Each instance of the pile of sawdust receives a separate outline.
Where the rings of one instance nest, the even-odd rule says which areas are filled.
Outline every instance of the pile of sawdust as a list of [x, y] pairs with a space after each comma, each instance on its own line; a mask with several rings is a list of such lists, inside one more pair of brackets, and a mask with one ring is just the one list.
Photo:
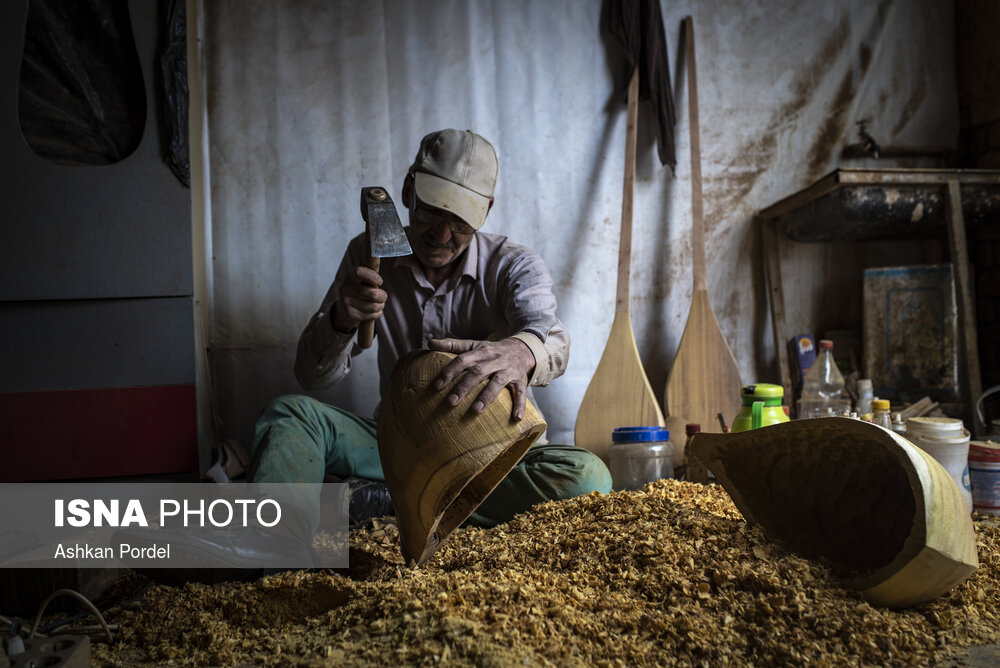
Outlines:
[[474, 666], [542, 665], [630, 666], [731, 663], [760, 665], [925, 664], [942, 659], [947, 647], [1000, 642], [1000, 530], [995, 522], [976, 522], [981, 567], [975, 575], [940, 599], [907, 611], [871, 608], [857, 593], [844, 590], [826, 568], [780, 550], [743, 521], [722, 488], [668, 480], [650, 484], [643, 491], [590, 495], [573, 500], [543, 504], [498, 528], [458, 530], [427, 564], [414, 570], [403, 565], [393, 524], [352, 532], [351, 568], [343, 572], [294, 572], [264, 578], [257, 582], [150, 588], [140, 609], [120, 613], [120, 643], [94, 646], [94, 661], [101, 665], [386, 665], [447, 663]]

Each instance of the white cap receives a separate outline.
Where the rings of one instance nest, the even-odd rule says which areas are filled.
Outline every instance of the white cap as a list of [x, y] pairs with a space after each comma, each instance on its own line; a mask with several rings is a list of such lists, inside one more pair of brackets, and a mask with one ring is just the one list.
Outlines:
[[481, 227], [488, 211], [497, 180], [498, 164], [495, 149], [487, 140], [469, 130], [464, 131], [447, 129], [429, 134], [422, 139], [417, 155], [410, 169], [410, 173], [414, 174], [414, 185], [417, 197], [426, 204], [452, 212], [477, 230]]

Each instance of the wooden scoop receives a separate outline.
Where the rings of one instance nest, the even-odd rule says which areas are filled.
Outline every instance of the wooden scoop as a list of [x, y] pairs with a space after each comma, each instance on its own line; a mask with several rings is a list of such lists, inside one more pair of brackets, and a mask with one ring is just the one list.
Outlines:
[[968, 508], [952, 476], [932, 457], [892, 431], [855, 419], [830, 417], [794, 421], [733, 434], [700, 434], [693, 437], [689, 450], [713, 472], [747, 520], [759, 524], [767, 535], [805, 557], [821, 559], [850, 587], [859, 590], [871, 604], [895, 608], [912, 606], [935, 598], [968, 578], [978, 567], [975, 533]]

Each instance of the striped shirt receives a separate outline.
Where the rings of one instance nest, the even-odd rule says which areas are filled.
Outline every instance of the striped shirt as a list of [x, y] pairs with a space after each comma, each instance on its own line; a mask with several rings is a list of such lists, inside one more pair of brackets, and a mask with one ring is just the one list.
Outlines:
[[[380, 391], [384, 392], [397, 359], [410, 351], [426, 347], [428, 339], [452, 338], [480, 340], [498, 340], [513, 336], [529, 345], [536, 362], [529, 385], [544, 386], [565, 372], [571, 342], [564, 324], [555, 316], [556, 304], [550, 273], [540, 256], [500, 235], [477, 232], [459, 261], [460, 267], [436, 288], [431, 284], [414, 256], [381, 259], [382, 288], [389, 296], [381, 318], [376, 321]], [[343, 333], [332, 327], [332, 319], [342, 280], [364, 262], [366, 238], [363, 233], [350, 242], [334, 281], [322, 303], [300, 336], [295, 367], [296, 377], [306, 390], [320, 390], [337, 382], [351, 370], [351, 358], [363, 351], [357, 344], [357, 332]]]

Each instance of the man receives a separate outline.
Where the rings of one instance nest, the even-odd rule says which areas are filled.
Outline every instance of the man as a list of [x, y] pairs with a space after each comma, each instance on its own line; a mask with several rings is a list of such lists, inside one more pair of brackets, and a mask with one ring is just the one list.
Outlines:
[[[409, 212], [408, 236], [414, 255], [382, 260], [379, 274], [365, 267], [366, 235], [351, 240], [328, 294], [300, 337], [295, 368], [298, 380], [307, 390], [322, 390], [348, 374], [353, 356], [363, 352], [356, 342], [360, 323], [375, 320], [381, 388], [383, 392], [397, 359], [413, 349], [426, 348], [458, 354], [435, 381], [437, 391], [458, 378], [447, 399], [453, 406], [489, 378], [470, 410], [481, 412], [504, 390], [511, 391], [513, 420], [522, 419], [531, 386], [546, 385], [565, 371], [570, 343], [567, 331], [555, 314], [556, 302], [549, 273], [541, 257], [503, 237], [480, 231], [492, 206], [497, 173], [497, 158], [491, 143], [473, 132], [448, 129], [426, 135], [403, 182], [402, 203]], [[376, 421], [351, 414], [305, 396], [291, 395], [278, 398], [265, 409], [255, 426], [250, 479], [256, 482], [321, 482], [327, 473], [342, 479], [384, 480], [376, 439]], [[539, 502], [612, 489], [610, 475], [601, 460], [588, 451], [571, 446], [536, 444], [471, 516], [470, 523], [487, 527], [506, 521]]]

